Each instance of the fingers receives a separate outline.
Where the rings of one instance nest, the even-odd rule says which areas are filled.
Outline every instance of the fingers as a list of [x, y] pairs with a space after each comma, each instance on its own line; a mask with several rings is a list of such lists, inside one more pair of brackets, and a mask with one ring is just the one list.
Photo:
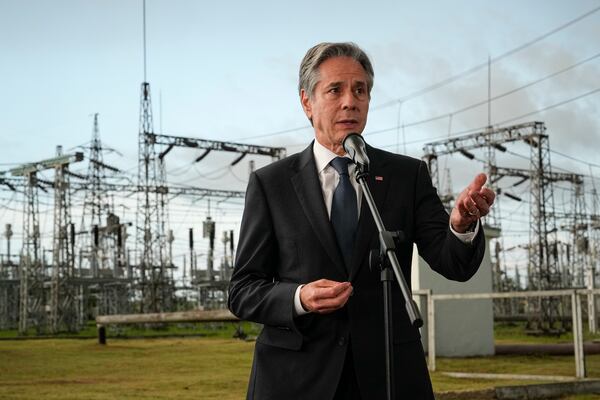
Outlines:
[[487, 181], [487, 177], [485, 173], [481, 173], [477, 175], [469, 186], [469, 189], [473, 191], [480, 191], [486, 182]]
[[484, 173], [479, 173], [474, 179], [468, 187], [462, 191], [456, 200], [456, 204], [451, 216], [451, 223], [455, 230], [459, 232], [465, 231], [467, 227], [480, 218], [486, 215], [490, 212], [490, 208], [495, 199], [495, 193], [487, 187], [483, 187], [488, 178]]
[[344, 306], [352, 292], [353, 289], [350, 282], [337, 282], [324, 279], [304, 285], [300, 291], [300, 299], [304, 308], [312, 312], [321, 313], [326, 313], [334, 311]]
[[352, 288], [349, 287], [335, 297], [317, 299], [315, 306], [315, 310], [318, 312], [322, 312], [328, 310], [333, 311], [340, 308], [344, 306], [348, 300], [352, 292]]
[[467, 211], [468, 215], [476, 217], [479, 217], [479, 210], [476, 202], [473, 198], [473, 192], [470, 192], [465, 198], [463, 203], [464, 207]]
[[474, 205], [477, 211], [472, 212], [477, 213], [481, 216], [486, 216], [489, 212], [490, 206], [484, 197], [479, 194], [481, 193], [475, 192], [469, 194], [470, 199]]
[[480, 194], [486, 201], [488, 205], [489, 206], [490, 206], [494, 203], [495, 197], [495, 193], [490, 189], [486, 187], [485, 187], [481, 189]]
[[457, 205], [461, 216], [467, 216], [479, 218], [488, 214], [495, 198], [495, 193], [490, 189], [483, 186], [487, 180], [487, 176], [483, 173], [479, 173], [474, 179], [467, 189], [464, 190], [459, 196], [457, 200]]
[[345, 290], [351, 286], [349, 282], [344, 282], [338, 283], [332, 286], [317, 286], [315, 289], [315, 299], [323, 299], [334, 298], [340, 295]]
[[312, 299], [310, 303], [309, 308], [312, 312], [321, 313], [329, 313], [341, 308], [345, 305], [349, 298], [351, 294], [353, 289], [349, 286], [338, 295], [334, 297], [319, 297], [318, 295]]

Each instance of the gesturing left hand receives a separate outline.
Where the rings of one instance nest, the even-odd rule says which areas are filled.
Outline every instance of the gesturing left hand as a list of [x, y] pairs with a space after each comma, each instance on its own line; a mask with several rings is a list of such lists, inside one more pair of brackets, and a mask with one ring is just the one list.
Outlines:
[[460, 194], [456, 200], [455, 205], [451, 213], [450, 222], [454, 230], [460, 233], [466, 232], [469, 226], [475, 222], [481, 217], [487, 215], [495, 198], [495, 193], [490, 189], [483, 186], [488, 178], [484, 173], [480, 173], [475, 178], [471, 184], [464, 190]]

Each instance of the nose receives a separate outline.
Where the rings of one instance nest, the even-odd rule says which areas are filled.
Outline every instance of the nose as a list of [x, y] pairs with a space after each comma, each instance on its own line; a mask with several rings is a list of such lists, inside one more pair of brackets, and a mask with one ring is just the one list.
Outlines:
[[342, 98], [342, 109], [345, 110], [356, 110], [357, 108], [357, 100], [354, 94], [351, 90], [346, 90]]

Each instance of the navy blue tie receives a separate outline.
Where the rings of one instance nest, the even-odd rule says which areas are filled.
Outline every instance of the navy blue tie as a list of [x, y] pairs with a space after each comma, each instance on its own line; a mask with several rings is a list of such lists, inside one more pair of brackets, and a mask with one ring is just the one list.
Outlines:
[[358, 221], [358, 213], [356, 191], [352, 185], [348, 171], [348, 163], [352, 161], [346, 157], [337, 157], [330, 162], [331, 166], [339, 173], [339, 182], [334, 192], [331, 210], [331, 222], [333, 226], [340, 249], [342, 253], [347, 272], [350, 272], [350, 262], [353, 248], [356, 229]]

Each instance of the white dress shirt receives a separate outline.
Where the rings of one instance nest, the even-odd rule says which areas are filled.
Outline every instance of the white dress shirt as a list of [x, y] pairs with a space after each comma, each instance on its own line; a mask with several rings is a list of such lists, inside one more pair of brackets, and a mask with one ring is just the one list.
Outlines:
[[[335, 169], [330, 165], [331, 160], [339, 156], [315, 140], [313, 146], [313, 152], [316, 166], [326, 208], [329, 218], [331, 218], [331, 211], [334, 192], [339, 182], [339, 175]], [[357, 199], [357, 211], [360, 218], [362, 192], [354, 174], [356, 166], [354, 163], [349, 163], [348, 166], [351, 183], [356, 191]], [[473, 232], [459, 233], [454, 230], [450, 223], [450, 231], [461, 241], [467, 244], [471, 244], [479, 229], [479, 220]], [[304, 285], [302, 284], [296, 289], [294, 299], [294, 306], [296, 315], [303, 315], [309, 312], [303, 308], [300, 299], [300, 290]], [[345, 157], [350, 157], [346, 153]]]
[[[331, 218], [331, 211], [333, 199], [333, 195], [340, 179], [339, 175], [330, 163], [334, 159], [340, 156], [322, 145], [315, 139], [313, 147], [313, 152], [316, 166], [325, 204], [329, 218]], [[360, 212], [362, 195], [362, 191], [359, 184], [356, 180], [355, 171], [357, 166], [353, 163], [348, 163], [348, 170], [351, 183], [356, 193], [357, 199], [357, 213], [360, 218]], [[346, 153], [345, 157], [350, 158]]]

